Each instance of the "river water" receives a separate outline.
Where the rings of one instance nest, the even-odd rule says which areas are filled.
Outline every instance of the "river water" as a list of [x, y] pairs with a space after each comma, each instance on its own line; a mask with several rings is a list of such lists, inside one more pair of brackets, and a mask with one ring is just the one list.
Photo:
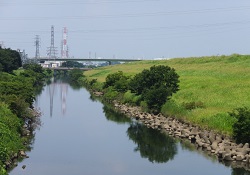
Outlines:
[[[83, 88], [79, 89], [72, 88], [69, 84], [60, 82], [55, 82], [46, 86], [35, 102], [35, 106], [42, 111], [41, 121], [43, 125], [36, 131], [35, 138], [31, 151], [27, 153], [29, 158], [25, 159], [15, 168], [8, 174], [13, 175], [168, 175], [202, 175], [249, 175], [250, 172], [240, 169], [234, 169], [219, 162], [215, 159], [197, 150], [191, 145], [187, 143], [182, 143], [157, 131], [147, 128], [143, 125], [127, 118], [122, 115], [115, 112], [110, 107], [106, 106], [90, 97], [90, 93]], [[26, 166], [23, 170], [24, 165]]]

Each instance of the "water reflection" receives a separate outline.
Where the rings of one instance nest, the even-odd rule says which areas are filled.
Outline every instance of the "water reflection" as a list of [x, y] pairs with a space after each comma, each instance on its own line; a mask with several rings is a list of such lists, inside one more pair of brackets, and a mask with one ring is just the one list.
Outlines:
[[159, 163], [165, 163], [173, 159], [177, 152], [177, 147], [175, 142], [173, 138], [170, 137], [165, 134], [159, 132], [159, 131], [148, 128], [144, 125], [139, 123], [132, 123], [129, 128], [128, 127], [127, 133], [130, 139], [134, 141], [134, 143], [138, 145], [137, 146], [134, 151], [140, 151], [141, 157], [146, 158], [151, 162], [154, 163], [154, 162]]
[[106, 104], [103, 108], [105, 115], [108, 120], [113, 121], [119, 124], [130, 123], [130, 125], [128, 129], [127, 128], [127, 133], [128, 137], [138, 146], [134, 149], [135, 152], [139, 151], [142, 158], [147, 158], [150, 162], [155, 163], [153, 162], [160, 163], [165, 163], [173, 159], [177, 152], [177, 146], [175, 140], [167, 135], [159, 132], [159, 131], [148, 128], [144, 125], [140, 123], [134, 122], [132, 122], [130, 118], [126, 117], [125, 115], [113, 110], [113, 108]]
[[68, 88], [69, 84], [60, 79], [57, 79], [53, 77], [50, 82], [47, 86], [49, 92], [49, 96], [50, 102], [49, 100], [50, 108], [50, 117], [54, 116], [53, 115], [54, 96], [58, 89], [60, 89], [60, 95], [61, 111], [63, 116], [65, 115], [66, 111], [66, 98], [68, 90]]
[[113, 121], [119, 124], [130, 123], [131, 123], [131, 119], [125, 116], [125, 115], [118, 112], [114, 111], [110, 105], [104, 105], [103, 108], [103, 112], [104, 112], [107, 119], [111, 121]]
[[246, 169], [240, 168], [233, 168], [232, 171], [232, 175], [250, 175], [250, 172], [245, 170]]
[[[139, 151], [142, 158], [147, 158], [150, 162], [155, 163], [166, 163], [170, 160], [173, 160], [177, 152], [177, 139], [174, 139], [166, 134], [154, 129], [148, 128], [144, 125], [140, 123], [134, 121], [122, 114], [117, 111], [115, 111], [111, 105], [105, 105], [103, 108], [106, 118], [111, 121], [115, 122], [119, 124], [129, 123], [129, 127], [127, 130], [127, 134], [130, 140], [131, 140], [138, 146], [134, 149], [135, 153]], [[239, 162], [218, 162], [217, 158], [213, 155], [207, 154], [204, 150], [200, 150], [193, 144], [188, 141], [183, 140], [179, 140], [182, 150], [187, 150], [193, 152], [199, 153], [200, 154], [211, 162], [220, 163], [224, 164], [227, 167], [231, 167], [232, 171], [231, 175], [250, 175], [250, 171], [245, 170], [249, 167], [244, 166]]]

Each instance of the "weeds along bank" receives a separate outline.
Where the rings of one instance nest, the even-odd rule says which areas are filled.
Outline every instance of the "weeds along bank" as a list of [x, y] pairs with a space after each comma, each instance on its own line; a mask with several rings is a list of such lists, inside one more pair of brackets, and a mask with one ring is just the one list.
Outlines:
[[[229, 114], [237, 108], [248, 107], [250, 106], [250, 80], [250, 56], [233, 54], [229, 56], [199, 57], [201, 58], [179, 58], [168, 60], [146, 61], [136, 62], [119, 65], [98, 68], [84, 73], [90, 86], [97, 91], [103, 91], [103, 84], [106, 80], [106, 77], [110, 74], [122, 71], [124, 75], [133, 77], [136, 74], [155, 65], [164, 65], [175, 69], [176, 72], [179, 76], [179, 91], [173, 94], [170, 100], [169, 100], [161, 107], [161, 113], [167, 116], [173, 116], [181, 120], [187, 121], [202, 127], [205, 128], [214, 130], [218, 132], [232, 136], [233, 134], [233, 125], [236, 121], [236, 118]], [[128, 91], [122, 94], [114, 91], [113, 96], [118, 98], [123, 102], [128, 102], [136, 104], [138, 96]], [[145, 107], [144, 103], [139, 103], [140, 107]]]
[[[32, 141], [33, 137], [33, 132], [39, 124], [39, 119], [40, 113], [33, 108], [33, 103], [36, 95], [40, 93], [42, 89], [44, 82], [45, 78], [51, 75], [51, 71], [44, 71], [40, 65], [35, 64], [23, 65], [23, 69], [17, 69], [20, 65], [12, 69], [10, 65], [7, 61], [1, 62], [6, 57], [9, 61], [8, 52], [14, 52], [10, 50], [5, 51], [0, 50], [0, 55], [1, 56], [0, 64], [6, 69], [1, 69], [0, 74], [0, 141], [0, 174], [4, 175], [8, 174], [6, 170], [12, 168], [19, 160], [27, 157], [25, 151], [30, 149], [29, 145]], [[4, 51], [5, 54], [1, 55]]]

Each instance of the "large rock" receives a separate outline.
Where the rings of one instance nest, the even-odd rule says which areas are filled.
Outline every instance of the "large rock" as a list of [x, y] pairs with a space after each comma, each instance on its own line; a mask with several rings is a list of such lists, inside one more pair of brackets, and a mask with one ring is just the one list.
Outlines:
[[212, 149], [215, 150], [218, 148], [218, 142], [216, 141], [214, 141], [211, 146]]
[[235, 159], [232, 159], [231, 154], [228, 153], [224, 155], [223, 159], [227, 161], [231, 161]]

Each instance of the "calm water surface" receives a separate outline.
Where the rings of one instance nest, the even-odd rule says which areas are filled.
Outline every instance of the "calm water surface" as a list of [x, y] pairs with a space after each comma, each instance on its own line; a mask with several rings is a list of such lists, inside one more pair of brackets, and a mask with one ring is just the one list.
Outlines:
[[[149, 129], [140, 124], [112, 111], [109, 107], [105, 106], [100, 102], [91, 100], [89, 92], [84, 89], [74, 89], [65, 83], [56, 82], [45, 87], [41, 95], [38, 96], [35, 104], [42, 112], [42, 126], [36, 133], [33, 149], [28, 154], [30, 158], [26, 159], [19, 163], [19, 166], [11, 171], [9, 175], [183, 175], [249, 175], [250, 173], [241, 169], [233, 169], [222, 164], [210, 157], [204, 155], [196, 150], [191, 146], [187, 144], [182, 144], [172, 138], [162, 134], [160, 132]], [[27, 165], [25, 169], [21, 169], [23, 165]]]

